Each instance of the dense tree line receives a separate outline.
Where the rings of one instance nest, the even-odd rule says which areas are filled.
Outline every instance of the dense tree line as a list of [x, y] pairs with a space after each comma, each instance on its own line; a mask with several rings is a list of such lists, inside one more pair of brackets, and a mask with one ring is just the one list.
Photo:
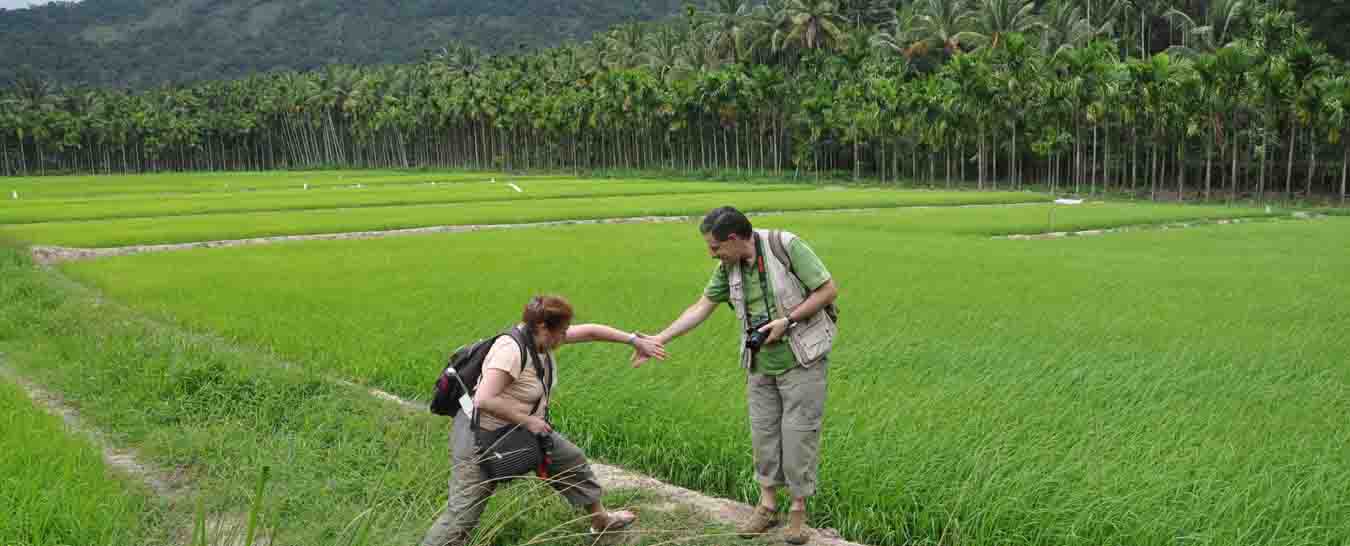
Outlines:
[[414, 64], [365, 67], [336, 66], [133, 92], [105, 89], [55, 87], [38, 78], [22, 78], [0, 96], [0, 173], [302, 168], [324, 166], [442, 166], [519, 169], [659, 168], [692, 171], [711, 169], [808, 176], [836, 170], [888, 180], [918, 180], [940, 185], [968, 180], [979, 187], [1010, 188], [1037, 181], [1072, 192], [1121, 191], [1156, 197], [1215, 198], [1330, 195], [1345, 198], [1350, 71], [1319, 44], [1292, 11], [1242, 0], [1210, 0], [1201, 11], [1126, 0], [924, 0], [898, 6], [886, 1], [718, 0], [663, 23], [625, 23], [584, 43], [511, 54], [485, 54], [466, 46], [450, 46]]

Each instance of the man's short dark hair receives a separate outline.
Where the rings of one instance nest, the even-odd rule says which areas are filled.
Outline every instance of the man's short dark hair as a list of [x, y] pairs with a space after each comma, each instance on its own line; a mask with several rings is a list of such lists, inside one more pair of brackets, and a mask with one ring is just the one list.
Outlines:
[[704, 218], [700, 226], [700, 233], [705, 234], [711, 233], [716, 241], [726, 241], [733, 233], [744, 239], [752, 238], [753, 230], [750, 220], [743, 213], [731, 206], [724, 206], [712, 210]]

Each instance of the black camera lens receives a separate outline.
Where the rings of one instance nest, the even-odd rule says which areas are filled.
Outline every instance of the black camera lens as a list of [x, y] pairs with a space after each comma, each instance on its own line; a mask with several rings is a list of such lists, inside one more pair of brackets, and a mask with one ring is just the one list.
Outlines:
[[746, 333], [746, 340], [745, 344], [746, 348], [752, 351], [758, 351], [762, 346], [769, 335], [769, 332], [759, 330], [770, 321], [763, 321], [752, 326]]

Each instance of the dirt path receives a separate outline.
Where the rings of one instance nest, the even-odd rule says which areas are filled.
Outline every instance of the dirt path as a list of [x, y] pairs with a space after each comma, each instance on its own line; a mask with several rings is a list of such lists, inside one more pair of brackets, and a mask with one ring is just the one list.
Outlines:
[[[689, 507], [718, 523], [734, 527], [749, 517], [753, 511], [753, 506], [735, 501], [708, 496], [695, 491], [662, 482], [654, 478], [611, 465], [591, 460], [590, 465], [604, 489], [642, 489], [653, 492], [674, 504]], [[812, 538], [809, 544], [819, 546], [865, 546], [860, 544], [843, 540], [835, 529], [811, 529]], [[424, 412], [428, 410], [423, 404], [415, 403], [378, 389], [366, 389], [372, 396], [395, 404], [408, 411]], [[358, 388], [360, 387], [344, 380], [335, 380], [343, 384]], [[781, 526], [770, 534], [774, 539], [781, 530]], [[746, 438], [747, 448], [750, 439]]]
[[[167, 244], [140, 245], [100, 248], [84, 248], [36, 245], [29, 248], [37, 263], [48, 264], [147, 253], [176, 251], [200, 248], [216, 248], [268, 244], [295, 241], [366, 239], [427, 234], [472, 232], [487, 230], [523, 229], [557, 226], [611, 224], [672, 223], [693, 221], [702, 217], [686, 215], [671, 216], [646, 216], [537, 222], [529, 223], [450, 225], [388, 230], [299, 235], [291, 235]], [[1045, 203], [1029, 203], [934, 206], [925, 205], [902, 207], [833, 209], [792, 211], [768, 211], [747, 213], [747, 216], [758, 217], [788, 214], [820, 214], [861, 213], [903, 209], [1002, 207], [1037, 205]]]
[[19, 385], [34, 402], [50, 414], [61, 418], [72, 432], [87, 438], [102, 452], [105, 465], [126, 476], [144, 484], [157, 495], [174, 503], [181, 502], [190, 491], [185, 469], [163, 469], [141, 462], [141, 458], [135, 450], [114, 447], [100, 431], [85, 424], [76, 409], [72, 407], [58, 394], [42, 388], [0, 364], [0, 377]]
[[[78, 410], [73, 407], [59, 394], [41, 387], [4, 366], [0, 360], [0, 378], [10, 381], [19, 386], [34, 403], [50, 414], [61, 418], [70, 432], [88, 439], [101, 453], [105, 466], [126, 478], [143, 484], [177, 512], [188, 512], [195, 492], [192, 488], [185, 468], [162, 468], [146, 462], [136, 450], [116, 447], [108, 440], [103, 432], [83, 422]], [[245, 517], [241, 514], [227, 514], [207, 517], [205, 521], [207, 536], [213, 546], [234, 546], [243, 544]], [[194, 528], [189, 521], [168, 530], [173, 544], [187, 545], [193, 543]], [[261, 546], [266, 537], [258, 536], [254, 545]]]

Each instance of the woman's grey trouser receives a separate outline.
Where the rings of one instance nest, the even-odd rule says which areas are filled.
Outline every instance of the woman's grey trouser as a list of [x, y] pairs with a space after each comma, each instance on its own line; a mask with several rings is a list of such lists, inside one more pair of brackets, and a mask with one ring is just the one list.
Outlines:
[[[422, 546], [443, 546], [464, 541], [476, 526], [498, 482], [483, 480], [476, 459], [476, 446], [468, 417], [461, 411], [454, 420], [453, 431], [450, 438], [452, 473], [449, 483], [449, 496], [446, 506], [423, 539]], [[554, 431], [553, 440], [552, 464], [549, 469], [551, 486], [566, 498], [573, 506], [587, 506], [599, 501], [603, 492], [581, 449]]]

